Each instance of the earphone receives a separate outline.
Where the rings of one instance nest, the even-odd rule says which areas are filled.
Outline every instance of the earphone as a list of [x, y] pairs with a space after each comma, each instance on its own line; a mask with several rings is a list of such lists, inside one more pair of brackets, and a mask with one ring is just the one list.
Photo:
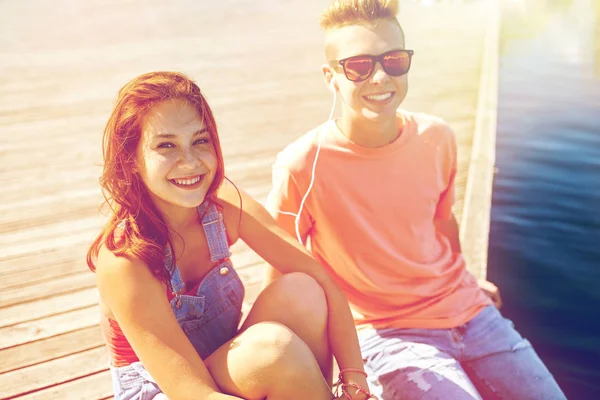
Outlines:
[[[301, 237], [299, 228], [300, 222], [300, 216], [306, 200], [313, 186], [315, 178], [315, 172], [318, 158], [320, 153], [322, 136], [321, 132], [317, 132], [318, 140], [317, 149], [315, 154], [315, 158], [313, 163], [311, 175], [311, 179], [307, 190], [302, 199], [299, 208], [298, 213], [296, 214], [290, 212], [276, 211], [281, 214], [293, 216], [295, 217], [295, 230], [297, 239], [303, 246], [304, 244]], [[333, 94], [334, 95], [332, 107], [327, 121], [330, 121], [332, 119], [335, 109], [337, 98], [337, 91], [335, 85], [335, 77], [332, 77], [329, 84], [329, 87]]]
[[[334, 98], [337, 92], [335, 85], [336, 81], [335, 77], [332, 77], [330, 81], [329, 87], [332, 92], [334, 93]], [[331, 120], [331, 115], [330, 118]], [[335, 106], [335, 103], [334, 104]]]

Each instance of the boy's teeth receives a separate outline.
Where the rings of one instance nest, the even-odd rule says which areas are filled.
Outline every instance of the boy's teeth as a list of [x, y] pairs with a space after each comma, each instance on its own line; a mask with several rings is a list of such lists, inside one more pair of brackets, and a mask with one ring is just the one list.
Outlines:
[[392, 93], [388, 92], [388, 93], [376, 95], [372, 95], [366, 96], [368, 100], [382, 101], [387, 99], [391, 97], [392, 95]]
[[192, 185], [198, 182], [201, 178], [199, 175], [198, 177], [191, 179], [174, 179], [175, 182], [180, 185]]

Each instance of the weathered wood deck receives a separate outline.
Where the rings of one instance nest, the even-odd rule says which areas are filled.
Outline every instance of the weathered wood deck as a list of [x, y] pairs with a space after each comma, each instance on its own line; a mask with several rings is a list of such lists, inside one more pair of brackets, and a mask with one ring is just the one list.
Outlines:
[[[97, 209], [101, 199], [98, 184], [101, 160], [100, 135], [118, 90], [130, 78], [151, 70], [166, 69], [186, 72], [202, 86], [215, 112], [222, 140], [228, 176], [262, 201], [270, 188], [270, 165], [284, 145], [327, 118], [332, 99], [321, 80], [319, 67], [323, 60], [322, 40], [317, 17], [328, 1], [224, 0], [218, 5], [195, 1], [75, 1], [5, 0], [0, 3], [0, 225], [0, 399], [103, 399], [112, 397], [107, 358], [98, 326], [99, 316], [94, 278], [85, 265], [85, 251], [104, 220]], [[401, 19], [407, 35], [407, 47], [416, 51], [405, 108], [439, 114], [453, 125], [459, 140], [459, 161], [457, 214], [461, 218], [477, 114], [483, 53], [488, 21], [494, 18], [490, 2], [422, 8], [411, 2], [401, 2]], [[262, 261], [242, 243], [236, 244], [233, 260], [247, 286], [248, 303], [256, 297], [262, 276]]]

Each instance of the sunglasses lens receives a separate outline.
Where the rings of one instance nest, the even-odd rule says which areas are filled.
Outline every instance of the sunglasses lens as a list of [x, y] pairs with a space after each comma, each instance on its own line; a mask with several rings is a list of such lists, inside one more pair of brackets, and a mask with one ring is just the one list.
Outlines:
[[387, 54], [384, 58], [383, 63], [383, 67], [386, 73], [391, 76], [400, 76], [406, 74], [410, 68], [410, 56], [407, 52], [401, 51], [397, 51]]
[[348, 79], [352, 81], [360, 81], [366, 79], [371, 74], [373, 67], [373, 62], [370, 58], [366, 57], [359, 56], [357, 57], [353, 57], [346, 60], [344, 66], [345, 73]]

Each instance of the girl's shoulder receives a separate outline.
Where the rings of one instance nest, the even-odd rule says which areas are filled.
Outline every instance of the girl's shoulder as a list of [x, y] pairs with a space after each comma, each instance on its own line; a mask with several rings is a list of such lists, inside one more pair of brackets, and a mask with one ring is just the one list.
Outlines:
[[103, 244], [99, 249], [96, 265], [95, 277], [97, 286], [100, 294], [100, 302], [103, 314], [110, 317], [112, 316], [116, 305], [120, 303], [131, 303], [133, 299], [139, 299], [135, 301], [141, 305], [140, 299], [153, 293], [164, 293], [164, 284], [157, 279], [143, 261], [134, 257], [116, 255]]
[[239, 226], [242, 215], [244, 202], [243, 199], [245, 195], [241, 189], [239, 188], [232, 182], [227, 179], [225, 179], [217, 192], [215, 199], [215, 203], [222, 214], [230, 245], [234, 244], [239, 238]]
[[137, 284], [142, 284], [147, 281], [156, 281], [147, 265], [141, 260], [135, 257], [124, 255], [116, 255], [104, 245], [101, 245], [99, 249], [96, 264], [96, 279], [100, 290], [103, 283], [109, 284], [112, 288], [125, 283], [135, 282]]
[[233, 245], [240, 237], [240, 225], [242, 221], [257, 220], [259, 216], [266, 212], [260, 203], [241, 188], [226, 178], [218, 191], [216, 197], [215, 202], [222, 213], [230, 245]]

